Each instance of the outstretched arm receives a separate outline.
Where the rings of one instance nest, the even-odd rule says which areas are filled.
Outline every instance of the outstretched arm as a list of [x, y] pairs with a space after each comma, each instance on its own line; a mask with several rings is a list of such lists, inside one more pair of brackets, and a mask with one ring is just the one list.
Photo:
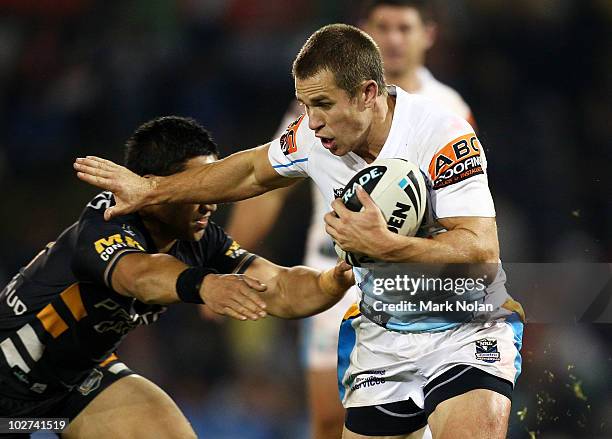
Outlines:
[[145, 178], [138, 176], [124, 167], [107, 160], [92, 156], [77, 159], [74, 165], [78, 178], [93, 185], [113, 192], [117, 203], [105, 212], [106, 219], [132, 212], [148, 205], [168, 203], [212, 203], [242, 200], [264, 193], [270, 190], [295, 183], [297, 179], [283, 177], [275, 171], [268, 159], [269, 143], [259, 147], [239, 152], [219, 161], [181, 172], [170, 176]]
[[[177, 278], [188, 266], [172, 256], [165, 254], [149, 254], [136, 252], [124, 256], [118, 261], [112, 273], [111, 282], [112, 288], [121, 295], [135, 298], [144, 303], [162, 305], [181, 302], [176, 290]], [[219, 314], [224, 314], [239, 320], [256, 320], [266, 315], [265, 309], [266, 304], [257, 294], [265, 291], [266, 287], [256, 280], [248, 276], [229, 274], [209, 274], [204, 277], [200, 290], [200, 296], [208, 307], [213, 311]]]
[[329, 308], [339, 301], [354, 283], [354, 279], [350, 266], [343, 262], [324, 272], [303, 266], [298, 266], [289, 268], [276, 265], [263, 258], [258, 258], [246, 269], [246, 274], [258, 279], [266, 285], [266, 292], [258, 293], [266, 303], [266, 310], [269, 314], [284, 318], [300, 318], [316, 314]]

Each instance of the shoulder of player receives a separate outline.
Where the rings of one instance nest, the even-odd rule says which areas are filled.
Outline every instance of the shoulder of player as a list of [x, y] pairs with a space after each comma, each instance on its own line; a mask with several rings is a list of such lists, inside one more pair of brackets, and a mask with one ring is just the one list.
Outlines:
[[442, 135], [459, 131], [471, 130], [469, 123], [455, 112], [428, 96], [412, 94], [407, 94], [409, 101], [406, 111], [403, 115], [409, 122], [417, 138], [415, 139], [417, 144], [436, 135]]
[[315, 135], [315, 132], [308, 127], [308, 117], [305, 113], [301, 113], [294, 121], [290, 123], [280, 137], [279, 141], [282, 152], [286, 155], [290, 155], [294, 154], [302, 156], [309, 155], [313, 147], [318, 140]]
[[102, 225], [111, 227], [115, 226], [120, 227], [129, 235], [143, 234], [148, 235], [140, 218], [137, 213], [132, 213], [125, 215], [115, 217], [108, 221], [104, 219], [104, 213], [105, 209], [115, 204], [114, 196], [111, 192], [105, 191], [93, 197], [86, 205], [82, 211], [78, 221], [79, 226], [79, 230], [86, 226], [91, 227], [95, 225], [102, 227]]
[[414, 128], [413, 144], [417, 149], [417, 154], [418, 160], [423, 166], [428, 167], [433, 156], [453, 142], [457, 141], [466, 136], [470, 139], [475, 136], [473, 129], [465, 119], [459, 116], [454, 112], [426, 98], [422, 97], [419, 101], [419, 109], [412, 114], [418, 114], [418, 118]]
[[90, 218], [103, 217], [104, 211], [115, 204], [115, 199], [113, 194], [109, 191], [103, 191], [95, 195], [84, 207], [81, 214], [81, 218]]

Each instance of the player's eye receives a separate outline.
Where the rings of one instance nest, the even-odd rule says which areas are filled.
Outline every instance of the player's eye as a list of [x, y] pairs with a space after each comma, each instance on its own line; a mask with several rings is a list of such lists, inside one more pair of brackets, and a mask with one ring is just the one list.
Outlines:
[[399, 31], [404, 34], [406, 34], [410, 33], [413, 29], [411, 25], [402, 25], [399, 27]]

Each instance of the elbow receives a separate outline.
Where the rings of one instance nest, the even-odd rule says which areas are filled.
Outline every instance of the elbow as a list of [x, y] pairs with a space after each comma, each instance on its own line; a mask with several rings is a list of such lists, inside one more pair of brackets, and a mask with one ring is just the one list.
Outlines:
[[157, 299], [159, 298], [153, 297], [145, 294], [141, 294], [136, 296], [135, 296], [137, 300], [147, 305], [149, 305], [162, 304], [160, 300]]
[[474, 253], [472, 261], [479, 263], [496, 264], [499, 259], [499, 250], [497, 246], [479, 246]]
[[129, 289], [132, 294], [131, 295], [139, 301], [147, 305], [152, 305], [157, 303], [156, 298], [149, 293], [151, 290], [148, 286], [147, 280], [145, 276], [138, 276], [132, 282]]
[[267, 310], [269, 314], [279, 318], [291, 320], [292, 319], [297, 319], [303, 317], [291, 304], [287, 303], [278, 303], [270, 304]]
[[162, 304], [163, 300], [155, 294], [156, 289], [155, 281], [148, 274], [146, 270], [143, 270], [142, 272], [135, 274], [126, 282], [122, 282], [121, 286], [124, 293], [147, 305]]
[[483, 246], [476, 249], [470, 262], [475, 267], [474, 275], [493, 280], [497, 274], [499, 262], [499, 250], [497, 246]]

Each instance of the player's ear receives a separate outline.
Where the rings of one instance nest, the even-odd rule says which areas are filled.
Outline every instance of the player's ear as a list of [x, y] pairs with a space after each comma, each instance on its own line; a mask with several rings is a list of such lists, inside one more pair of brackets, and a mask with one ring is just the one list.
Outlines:
[[373, 80], [369, 80], [364, 82], [361, 86], [361, 90], [363, 101], [365, 108], [371, 108], [374, 106], [376, 99], [378, 95], [378, 84]]
[[437, 25], [433, 22], [428, 22], [424, 24], [425, 35], [426, 39], [426, 49], [429, 50], [434, 44], [438, 34], [438, 29]]

